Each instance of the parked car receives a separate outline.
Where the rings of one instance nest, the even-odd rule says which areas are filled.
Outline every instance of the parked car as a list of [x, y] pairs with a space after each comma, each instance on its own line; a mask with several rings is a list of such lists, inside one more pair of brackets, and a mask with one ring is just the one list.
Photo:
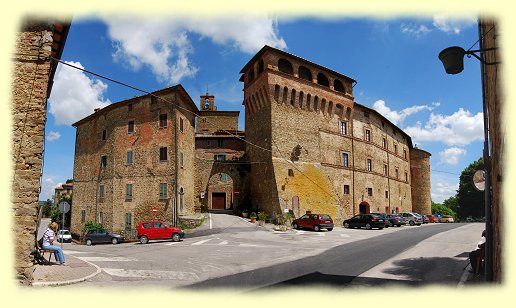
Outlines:
[[388, 214], [384, 213], [370, 213], [376, 215], [377, 215], [383, 218], [385, 223], [385, 228], [387, 228], [393, 226], [393, 224], [390, 220], [388, 216]]
[[420, 226], [423, 222], [423, 218], [415, 213], [413, 212], [403, 212], [399, 214], [404, 217], [408, 223], [409, 225], [413, 226], [415, 225]]
[[138, 238], [141, 244], [146, 244], [150, 240], [168, 239], [172, 239], [172, 241], [177, 242], [182, 238], [184, 238], [184, 231], [179, 228], [168, 226], [161, 221], [149, 221], [147, 222], [143, 222], [138, 225]]
[[434, 223], [439, 222], [437, 217], [433, 215], [426, 215], [426, 216], [430, 223]]
[[92, 229], [94, 230], [90, 230], [85, 234], [84, 239], [87, 245], [90, 246], [94, 244], [107, 243], [117, 244], [123, 242], [124, 238], [120, 235], [115, 233], [109, 232], [107, 230], [101, 229]]
[[326, 214], [306, 214], [295, 220], [292, 223], [292, 227], [295, 229], [312, 229], [317, 232], [324, 228], [328, 230], [328, 231], [332, 231], [334, 227], [333, 221], [330, 215]]
[[70, 231], [68, 230], [62, 229], [57, 232], [57, 234], [56, 238], [58, 242], [70, 242], [72, 241], [72, 237]]
[[414, 213], [417, 214], [422, 218], [423, 222], [423, 224], [429, 223], [430, 221], [427, 216], [419, 213]]
[[364, 227], [369, 230], [373, 228], [383, 229], [385, 226], [385, 220], [380, 216], [373, 214], [358, 214], [351, 218], [343, 221], [343, 226], [346, 228], [355, 228], [355, 227], [359, 228]]
[[406, 224], [406, 220], [401, 216], [397, 214], [387, 214], [387, 218], [392, 226], [400, 227], [401, 226], [405, 224]]
[[441, 216], [441, 222], [445, 223], [446, 221], [446, 223], [450, 222], [453, 223], [454, 221], [454, 220], [453, 216], [448, 215], [445, 215]]

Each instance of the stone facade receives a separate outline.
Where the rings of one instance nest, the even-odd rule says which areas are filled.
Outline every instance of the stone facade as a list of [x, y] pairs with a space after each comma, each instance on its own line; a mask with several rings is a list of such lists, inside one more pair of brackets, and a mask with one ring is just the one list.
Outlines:
[[66, 183], [59, 186], [54, 189], [54, 204], [58, 204], [60, 198], [64, 196], [67, 196], [72, 197], [73, 191], [73, 182], [69, 182], [71, 183]]
[[16, 240], [14, 252], [15, 265], [17, 278], [22, 285], [31, 284], [33, 277], [33, 253], [35, 249], [38, 208], [38, 201], [40, 190], [40, 179], [42, 171], [42, 162], [47, 98], [51, 89], [51, 82], [57, 65], [49, 57], [60, 58], [68, 30], [69, 24], [46, 21], [32, 21], [24, 23], [16, 39], [16, 50], [14, 55], [11, 112], [13, 126], [12, 131], [12, 159], [14, 168], [11, 197], [13, 214], [12, 235]]
[[[413, 149], [411, 138], [376, 111], [355, 103], [352, 91], [353, 79], [285, 52], [266, 46], [255, 55], [241, 70], [242, 76], [240, 80], [244, 82], [244, 102], [246, 110], [246, 154], [250, 167], [250, 192], [252, 208], [266, 211], [271, 215], [291, 209], [297, 217], [307, 211], [329, 213], [337, 223], [359, 212], [398, 212], [414, 210], [411, 186], [411, 153]], [[416, 207], [422, 213], [429, 214], [431, 203]], [[429, 170], [419, 175], [429, 182], [430, 178]]]
[[[85, 222], [99, 222], [111, 230], [118, 231], [135, 229], [140, 221], [155, 217], [173, 224], [178, 215], [188, 215], [194, 212], [194, 173], [195, 169], [194, 140], [194, 124], [198, 109], [184, 89], [179, 85], [110, 105], [73, 124], [76, 128], [76, 144], [74, 166], [74, 194], [71, 233], [80, 234]], [[155, 216], [152, 211], [153, 206], [159, 210]]]

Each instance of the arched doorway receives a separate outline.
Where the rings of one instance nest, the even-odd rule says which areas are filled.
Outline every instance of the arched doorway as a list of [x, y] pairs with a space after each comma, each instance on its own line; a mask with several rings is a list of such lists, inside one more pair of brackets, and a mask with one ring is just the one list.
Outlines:
[[365, 214], [370, 213], [370, 205], [366, 202], [361, 202], [359, 205], [359, 213], [361, 214]]
[[213, 175], [209, 178], [207, 193], [208, 191], [208, 209], [213, 210], [226, 210], [233, 209], [233, 200], [234, 196], [233, 185], [233, 179], [226, 173], [221, 172]]

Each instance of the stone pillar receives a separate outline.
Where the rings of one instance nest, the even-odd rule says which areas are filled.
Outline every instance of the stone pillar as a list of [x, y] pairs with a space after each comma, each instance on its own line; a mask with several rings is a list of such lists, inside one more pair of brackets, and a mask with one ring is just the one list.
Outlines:
[[14, 258], [17, 278], [22, 285], [30, 285], [33, 278], [33, 252], [35, 248], [35, 243], [38, 201], [40, 189], [40, 179], [42, 171], [42, 159], [47, 92], [52, 65], [50, 58], [53, 40], [53, 23], [34, 23], [24, 25], [17, 37], [15, 54], [13, 56], [14, 67], [13, 76], [11, 109], [12, 124], [12, 145], [11, 152], [14, 169], [12, 181], [12, 211], [13, 215], [12, 228], [12, 236], [16, 239]]

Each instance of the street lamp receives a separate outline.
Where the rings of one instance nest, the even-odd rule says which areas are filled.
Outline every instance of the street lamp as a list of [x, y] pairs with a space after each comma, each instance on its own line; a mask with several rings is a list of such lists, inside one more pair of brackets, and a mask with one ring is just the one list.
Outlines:
[[[463, 58], [466, 54], [469, 59], [472, 55], [482, 63], [481, 68], [482, 90], [482, 98], [484, 121], [484, 145], [483, 154], [484, 166], [485, 186], [484, 195], [485, 209], [486, 227], [485, 266], [485, 281], [493, 281], [493, 240], [492, 219], [491, 196], [491, 165], [489, 145], [489, 122], [488, 109], [485, 90], [485, 77], [484, 75], [485, 65], [496, 65], [501, 62], [488, 62], [474, 53], [477, 52], [483, 53], [487, 51], [497, 50], [494, 48], [485, 48], [477, 50], [465, 50], [461, 47], [454, 46], [443, 49], [438, 56], [444, 67], [447, 74], [457, 74], [463, 71]], [[493, 28], [479, 38], [481, 48], [483, 43], [482, 38]]]

